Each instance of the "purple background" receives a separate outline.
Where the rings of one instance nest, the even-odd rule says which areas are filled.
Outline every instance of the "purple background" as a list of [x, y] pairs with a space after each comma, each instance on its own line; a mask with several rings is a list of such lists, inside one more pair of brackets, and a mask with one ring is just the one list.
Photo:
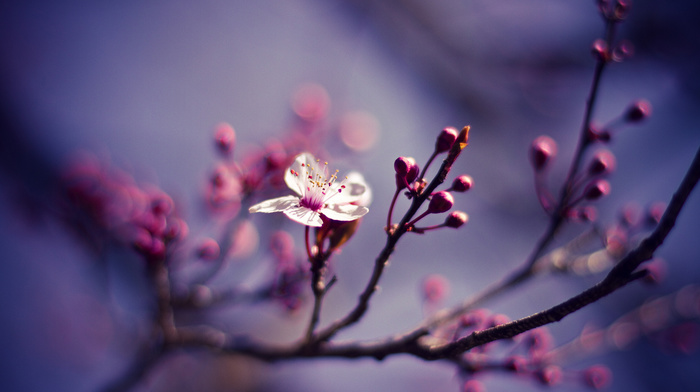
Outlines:
[[[118, 374], [133, 356], [147, 315], [137, 261], [129, 252], [114, 251], [103, 261], [111, 272], [108, 278], [96, 279], [94, 261], [60, 222], [28, 212], [47, 200], [55, 169], [78, 149], [96, 151], [143, 180], [157, 183], [181, 202], [194, 234], [213, 234], [200, 209], [202, 183], [215, 160], [210, 135], [215, 124], [225, 120], [235, 126], [241, 146], [260, 143], [284, 130], [290, 119], [289, 98], [300, 84], [313, 81], [326, 87], [332, 100], [331, 119], [356, 109], [371, 112], [381, 125], [380, 140], [374, 148], [338, 165], [363, 171], [374, 192], [374, 202], [361, 230], [334, 262], [340, 281], [328, 297], [323, 322], [335, 319], [352, 306], [369, 273], [373, 258], [384, 243], [381, 229], [393, 190], [392, 160], [403, 154], [425, 162], [439, 128], [472, 124], [471, 144], [455, 170], [470, 174], [476, 182], [472, 192], [456, 196], [458, 208], [470, 214], [470, 223], [458, 231], [437, 232], [401, 242], [364, 322], [342, 333], [342, 339], [383, 337], [413, 327], [422, 317], [417, 285], [426, 274], [439, 273], [451, 278], [450, 304], [485, 287], [522, 261], [547, 223], [534, 195], [526, 151], [532, 138], [547, 132], [561, 148], [553, 182], [561, 181], [574, 146], [593, 67], [588, 47], [603, 31], [593, 2], [517, 1], [319, 1], [309, 0], [240, 2], [202, 1], [44, 2], [38, 0], [0, 4], [0, 83], [3, 107], [0, 209], [0, 304], [2, 308], [0, 382], [5, 391], [93, 391]], [[655, 108], [651, 120], [620, 133], [612, 146], [620, 168], [612, 178], [613, 195], [599, 204], [602, 220], [609, 222], [623, 203], [633, 199], [644, 205], [657, 200], [668, 200], [700, 143], [697, 112], [700, 84], [695, 71], [700, 51], [695, 2], [668, 5], [638, 1], [620, 34], [635, 44], [637, 56], [605, 73], [596, 118], [603, 122], [616, 117], [633, 99], [647, 98]], [[219, 378], [242, 390], [326, 391], [384, 390], [423, 391], [459, 389], [452, 366], [399, 357], [383, 361], [302, 361], [268, 366], [239, 359], [216, 361], [205, 355], [182, 356], [161, 365], [138, 390], [211, 389]], [[609, 322], [650, 295], [664, 294], [700, 280], [698, 236], [700, 200], [696, 191], [660, 254], [669, 264], [668, 280], [656, 288], [634, 285], [550, 328], [560, 344], [577, 335], [586, 321]], [[664, 355], [651, 344], [639, 344], [633, 349], [572, 363], [574, 369], [602, 361], [615, 371], [613, 390], [691, 390], [699, 385], [700, 356]], [[597, 278], [544, 278], [515, 295], [488, 305], [514, 319], [553, 305], [595, 282]], [[237, 331], [255, 330], [267, 338], [289, 342], [302, 334], [307, 311], [289, 319], [273, 307], [243, 308], [224, 311], [214, 322]], [[540, 389], [531, 381], [490, 375], [484, 378], [489, 390]], [[290, 225], [289, 230], [300, 240], [302, 228]], [[574, 225], [562, 235], [573, 235], [580, 228]], [[568, 384], [562, 389], [583, 390], [583, 386]], [[255, 260], [239, 268], [254, 270]]]

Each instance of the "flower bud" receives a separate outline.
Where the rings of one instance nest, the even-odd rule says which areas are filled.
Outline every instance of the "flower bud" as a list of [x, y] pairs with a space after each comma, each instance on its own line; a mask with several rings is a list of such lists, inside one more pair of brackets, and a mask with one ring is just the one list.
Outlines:
[[210, 238], [205, 238], [198, 247], [196, 252], [198, 257], [203, 260], [210, 261], [214, 260], [218, 258], [220, 254], [220, 246], [215, 240]]
[[601, 365], [595, 365], [583, 371], [583, 379], [585, 384], [590, 387], [594, 389], [599, 390], [605, 387], [610, 384], [612, 377], [612, 373], [608, 367]]
[[444, 191], [440, 191], [432, 195], [428, 208], [428, 213], [442, 213], [447, 211], [453, 207], [454, 201], [452, 195], [448, 192]]
[[666, 203], [661, 201], [657, 201], [650, 205], [647, 212], [647, 220], [648, 224], [654, 226], [658, 225], [666, 209]]
[[594, 155], [593, 159], [589, 165], [588, 170], [589, 174], [594, 176], [597, 175], [606, 174], [611, 172], [615, 169], [616, 161], [614, 155], [610, 151], [606, 150], [602, 150]]
[[233, 128], [230, 124], [226, 123], [222, 123], [217, 126], [215, 134], [215, 142], [217, 146], [222, 153], [227, 154], [232, 150], [235, 145], [236, 136]]
[[584, 193], [584, 197], [589, 200], [595, 200], [600, 198], [609, 194], [611, 189], [609, 181], [604, 180], [597, 180], [590, 183], [587, 187]]
[[406, 157], [398, 157], [394, 163], [394, 167], [396, 174], [402, 177], [405, 177], [410, 169], [415, 163], [414, 158]]
[[518, 373], [526, 371], [527, 367], [527, 360], [521, 356], [515, 355], [509, 357], [505, 359], [504, 364], [505, 368], [511, 371]]
[[650, 116], [652, 108], [650, 103], [645, 100], [639, 100], [631, 105], [628, 109], [625, 115], [625, 120], [630, 123], [634, 123], [639, 122]]
[[596, 221], [597, 217], [597, 210], [595, 207], [591, 206], [584, 206], [578, 210], [578, 218], [583, 221], [586, 222], [592, 222]]
[[466, 381], [462, 387], [462, 388], [461, 392], [484, 392], [487, 390], [486, 389], [484, 385], [481, 381], [473, 379], [471, 379]]
[[549, 386], [556, 385], [561, 381], [562, 375], [562, 371], [560, 367], [555, 365], [549, 365], [536, 372], [537, 379], [543, 384]]
[[444, 276], [437, 274], [433, 274], [428, 276], [423, 280], [422, 285], [422, 293], [424, 300], [430, 303], [435, 303], [443, 300], [447, 296], [449, 289], [449, 282]]
[[617, 62], [620, 62], [633, 56], [634, 52], [634, 46], [628, 41], [623, 41], [615, 47], [612, 52], [612, 59]]
[[410, 183], [416, 180], [419, 174], [420, 169], [418, 165], [414, 163], [412, 167], [411, 167], [406, 175], [406, 179], [408, 183]]
[[535, 139], [532, 143], [530, 149], [530, 157], [531, 163], [536, 171], [540, 171], [546, 167], [551, 159], [556, 156], [557, 150], [556, 142], [548, 136], [543, 135]]
[[409, 157], [399, 157], [394, 161], [394, 166], [396, 173], [396, 184], [398, 189], [402, 189], [406, 187], [415, 180], [419, 173], [419, 168], [414, 159]]
[[609, 53], [609, 49], [607, 44], [605, 40], [601, 39], [596, 39], [592, 45], [591, 50], [593, 57], [598, 61], [604, 62], [608, 61], [610, 56]]
[[454, 179], [451, 189], [456, 192], [466, 192], [471, 188], [473, 184], [473, 180], [470, 176], [466, 175], [462, 175]]
[[617, 0], [614, 9], [614, 16], [619, 20], [626, 18], [627, 14], [628, 14], [631, 7], [631, 2], [628, 0]]
[[441, 153], [450, 150], [452, 146], [456, 140], [458, 135], [458, 131], [452, 127], [447, 127], [442, 130], [438, 136], [436, 141], [435, 150], [437, 153]]
[[458, 228], [468, 222], [468, 215], [461, 211], [455, 211], [450, 213], [445, 220], [445, 227]]

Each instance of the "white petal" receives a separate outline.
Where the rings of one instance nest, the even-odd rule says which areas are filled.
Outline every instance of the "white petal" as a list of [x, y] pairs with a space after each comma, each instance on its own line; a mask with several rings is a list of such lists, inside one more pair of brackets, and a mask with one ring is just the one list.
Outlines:
[[368, 208], [362, 206], [352, 205], [339, 205], [335, 204], [322, 208], [320, 212], [328, 218], [333, 220], [344, 221], [352, 221], [358, 219], [363, 216], [369, 212]]
[[286, 209], [283, 212], [286, 216], [292, 220], [307, 226], [321, 227], [323, 223], [319, 213], [304, 207], [296, 206], [298, 207], [294, 207]]
[[354, 203], [366, 206], [371, 202], [371, 190], [360, 173], [352, 171], [342, 183], [345, 187], [336, 195], [329, 199], [329, 202], [335, 204], [347, 204]]
[[[315, 158], [310, 153], [302, 153], [296, 157], [291, 166], [286, 170], [284, 179], [287, 186], [300, 196], [304, 194], [306, 179], [304, 176], [307, 171], [306, 167], [317, 164]], [[293, 170], [296, 174], [291, 173]]]
[[262, 202], [252, 206], [248, 209], [250, 213], [264, 213], [283, 212], [287, 209], [297, 207], [299, 204], [299, 198], [295, 196], [285, 196], [280, 198], [270, 199]]

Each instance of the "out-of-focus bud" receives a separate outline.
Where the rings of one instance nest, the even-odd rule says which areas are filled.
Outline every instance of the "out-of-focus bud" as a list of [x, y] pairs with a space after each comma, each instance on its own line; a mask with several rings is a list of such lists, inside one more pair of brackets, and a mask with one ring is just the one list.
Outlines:
[[215, 142], [217, 147], [223, 154], [227, 154], [231, 152], [235, 145], [236, 137], [235, 132], [233, 128], [230, 124], [226, 123], [222, 123], [217, 125], [215, 133]]
[[587, 369], [583, 373], [583, 381], [587, 386], [596, 390], [599, 390], [604, 388], [610, 384], [612, 379], [612, 373], [608, 367], [601, 365], [594, 365]]
[[667, 274], [667, 267], [666, 263], [663, 259], [655, 258], [644, 265], [644, 267], [647, 271], [647, 274], [642, 280], [645, 284], [656, 285], [662, 282], [665, 278]]
[[455, 211], [450, 213], [445, 220], [445, 227], [458, 228], [468, 222], [468, 215], [461, 211]]
[[543, 384], [549, 386], [556, 385], [561, 381], [562, 375], [562, 371], [560, 367], [555, 365], [549, 365], [540, 370], [536, 372], [537, 379]]
[[523, 356], [514, 355], [505, 359], [504, 365], [506, 369], [519, 373], [525, 371], [527, 368], [527, 361]]
[[619, 20], [621, 20], [625, 19], [629, 12], [631, 8], [631, 2], [628, 0], [617, 0], [614, 9], [614, 17]]
[[647, 220], [648, 224], [654, 226], [658, 225], [666, 209], [666, 203], [661, 201], [657, 201], [650, 205], [647, 212]]
[[428, 213], [442, 213], [447, 211], [453, 207], [454, 201], [453, 196], [448, 192], [444, 191], [440, 191], [432, 195], [428, 208]]
[[484, 392], [487, 390], [486, 389], [482, 382], [479, 381], [474, 379], [470, 379], [472, 380], [467, 380], [464, 384], [462, 388], [462, 392]]
[[591, 52], [593, 56], [597, 61], [606, 62], [610, 59], [609, 47], [605, 40], [601, 39], [598, 39], [593, 42], [591, 49]]
[[587, 222], [593, 222], [597, 220], [597, 216], [598, 216], [596, 207], [591, 206], [585, 206], [577, 210], [578, 218], [581, 220]]
[[431, 303], [435, 303], [443, 300], [447, 296], [449, 289], [449, 282], [444, 276], [437, 274], [433, 274], [428, 276], [423, 280], [422, 285], [422, 295], [425, 301]]
[[620, 211], [620, 217], [619, 215], [620, 222], [623, 226], [629, 228], [635, 227], [640, 224], [641, 216], [641, 207], [637, 203], [633, 202], [628, 202]]
[[547, 167], [548, 164], [557, 153], [557, 145], [555, 141], [549, 137], [544, 135], [536, 138], [532, 143], [530, 149], [530, 157], [531, 163], [536, 171], [540, 171]]
[[455, 178], [452, 184], [451, 190], [457, 192], [465, 192], [471, 189], [473, 184], [473, 180], [470, 176], [466, 175], [462, 175], [456, 178]]
[[441, 153], [450, 150], [452, 146], [457, 138], [458, 132], [455, 128], [451, 127], [447, 127], [442, 130], [438, 136], [436, 141], [435, 148], [436, 153]]
[[205, 238], [200, 244], [197, 248], [196, 252], [198, 257], [203, 260], [209, 261], [216, 260], [220, 255], [220, 246], [215, 240], [210, 238]]
[[606, 150], [601, 150], [596, 153], [588, 167], [588, 171], [590, 175], [594, 176], [596, 175], [607, 174], [611, 172], [615, 169], [616, 163], [615, 157], [610, 151]]
[[289, 261], [293, 260], [294, 256], [294, 240], [291, 235], [287, 231], [280, 230], [273, 233], [270, 239], [270, 248], [272, 252], [276, 258], [279, 262]]
[[652, 108], [650, 103], [645, 100], [640, 100], [633, 103], [628, 109], [625, 115], [625, 119], [627, 122], [634, 123], [639, 122], [645, 119], [651, 115]]
[[612, 61], [620, 62], [633, 56], [634, 52], [634, 47], [631, 42], [627, 41], [622, 41], [613, 49], [612, 54]]
[[596, 200], [600, 198], [609, 194], [611, 189], [610, 183], [605, 180], [597, 180], [590, 183], [586, 188], [584, 192], [584, 197], [589, 200]]

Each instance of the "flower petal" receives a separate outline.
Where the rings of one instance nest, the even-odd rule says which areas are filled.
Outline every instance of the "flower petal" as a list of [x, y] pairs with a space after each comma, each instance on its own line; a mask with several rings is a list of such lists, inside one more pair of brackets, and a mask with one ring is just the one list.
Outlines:
[[305, 207], [296, 206], [296, 207], [289, 208], [282, 211], [287, 217], [294, 221], [302, 224], [308, 226], [321, 227], [323, 223], [319, 213]]
[[287, 186], [299, 195], [299, 196], [304, 195], [306, 180], [304, 177], [308, 166], [316, 164], [316, 160], [313, 155], [306, 153], [302, 153], [296, 157], [291, 166], [286, 170], [284, 179]]
[[369, 212], [368, 208], [362, 206], [352, 205], [341, 205], [333, 204], [326, 207], [322, 208], [320, 212], [329, 219], [341, 221], [352, 221], [358, 219], [363, 216]]
[[329, 201], [334, 204], [346, 204], [355, 203], [366, 206], [370, 204], [371, 200], [371, 190], [360, 173], [356, 172], [350, 172], [342, 183], [343, 186], [342, 191], [332, 197]]
[[283, 212], [288, 209], [298, 207], [299, 203], [299, 198], [295, 196], [286, 196], [267, 200], [252, 206], [248, 209], [250, 213], [264, 213]]

